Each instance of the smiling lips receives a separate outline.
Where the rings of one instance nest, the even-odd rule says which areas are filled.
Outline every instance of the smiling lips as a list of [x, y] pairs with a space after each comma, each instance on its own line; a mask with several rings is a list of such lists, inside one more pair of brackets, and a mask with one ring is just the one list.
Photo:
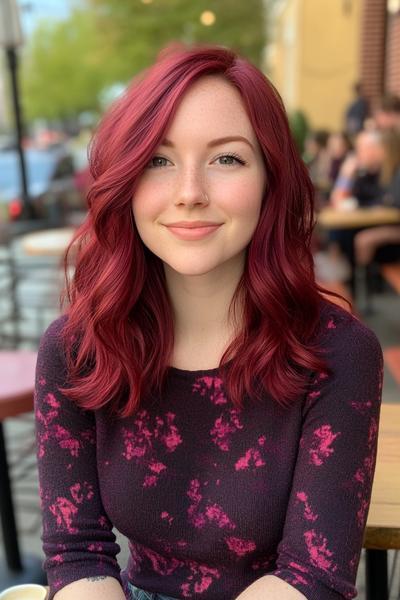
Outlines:
[[221, 225], [221, 223], [216, 223], [200, 221], [183, 221], [174, 223], [166, 225], [166, 226], [170, 232], [180, 239], [185, 240], [197, 240], [202, 239], [217, 230]]

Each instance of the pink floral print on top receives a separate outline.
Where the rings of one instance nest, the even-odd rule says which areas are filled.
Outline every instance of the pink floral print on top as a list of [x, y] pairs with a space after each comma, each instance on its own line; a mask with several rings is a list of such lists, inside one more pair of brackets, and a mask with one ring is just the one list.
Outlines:
[[215, 523], [218, 528], [236, 529], [236, 525], [231, 520], [225, 513], [221, 507], [215, 503], [211, 504], [209, 499], [203, 499], [202, 488], [201, 484], [196, 478], [190, 482], [190, 486], [187, 492], [187, 495], [192, 502], [187, 511], [189, 520], [196, 528], [201, 528], [211, 523]]
[[309, 452], [310, 458], [310, 463], [319, 466], [323, 465], [326, 459], [333, 455], [334, 449], [332, 446], [336, 438], [340, 436], [340, 432], [333, 433], [331, 425], [325, 424], [315, 430], [313, 434], [313, 438]]
[[182, 439], [176, 426], [174, 423], [175, 415], [168, 412], [163, 417], [157, 416], [153, 422], [146, 410], [142, 410], [138, 414], [134, 421], [134, 428], [131, 430], [123, 427], [122, 432], [124, 443], [124, 450], [121, 455], [127, 460], [145, 461], [149, 473], [146, 474], [142, 483], [143, 487], [152, 487], [156, 486], [161, 474], [164, 474], [167, 468], [165, 464], [155, 458], [154, 443], [156, 440], [164, 447], [167, 453], [173, 453], [182, 442]]
[[240, 421], [240, 412], [236, 409], [231, 409], [227, 414], [225, 413], [221, 415], [215, 420], [214, 425], [210, 432], [211, 437], [213, 441], [221, 450], [226, 452], [230, 450], [232, 436], [239, 430], [243, 428], [243, 426]]
[[198, 377], [192, 387], [193, 392], [199, 394], [204, 397], [207, 397], [213, 404], [218, 405], [222, 405], [227, 404], [227, 399], [224, 391], [223, 382], [221, 378], [217, 377], [203, 376], [205, 377]]

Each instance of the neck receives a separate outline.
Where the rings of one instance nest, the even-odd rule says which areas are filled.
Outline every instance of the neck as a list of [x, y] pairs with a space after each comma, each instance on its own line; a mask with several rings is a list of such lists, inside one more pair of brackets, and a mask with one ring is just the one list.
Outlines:
[[241, 324], [238, 316], [229, 317], [229, 307], [244, 269], [244, 255], [240, 260], [232, 261], [232, 264], [224, 264], [208, 273], [200, 275], [183, 275], [171, 269], [168, 265], [164, 265], [167, 287], [173, 310], [175, 322], [175, 332], [176, 340], [182, 339], [191, 340], [211, 339], [219, 336], [224, 337], [232, 335]]

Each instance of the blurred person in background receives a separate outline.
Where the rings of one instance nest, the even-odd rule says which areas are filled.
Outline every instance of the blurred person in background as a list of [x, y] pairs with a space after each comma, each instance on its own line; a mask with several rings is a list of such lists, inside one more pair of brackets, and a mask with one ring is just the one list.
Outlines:
[[396, 95], [392, 94], [383, 97], [378, 108], [374, 111], [373, 118], [374, 126], [379, 130], [395, 129], [400, 132], [400, 97]]
[[325, 197], [330, 185], [329, 181], [330, 167], [330, 157], [328, 147], [329, 132], [325, 130], [317, 130], [308, 134], [305, 140], [304, 149], [304, 154], [303, 158], [308, 168], [317, 196]]
[[357, 83], [353, 86], [354, 100], [349, 105], [345, 113], [345, 129], [348, 135], [351, 137], [360, 132], [363, 128], [364, 122], [369, 114], [369, 106], [367, 98], [364, 96], [361, 83]]
[[[310, 175], [314, 184], [315, 192], [316, 211], [318, 211], [328, 204], [331, 192], [339, 173], [341, 166], [352, 151], [352, 146], [349, 136], [344, 132], [335, 132], [328, 134], [325, 132], [317, 132], [311, 136], [308, 142], [309, 153], [304, 156], [305, 161], [309, 168]], [[314, 155], [316, 160], [310, 161], [308, 157], [312, 155], [310, 150], [314, 149], [314, 153], [318, 147], [319, 150]], [[320, 140], [320, 145], [314, 141], [314, 137]]]
[[350, 153], [342, 164], [333, 188], [330, 199], [332, 205], [336, 208], [340, 208], [342, 201], [350, 197], [355, 198], [359, 206], [369, 206], [381, 203], [384, 195], [384, 188], [381, 184], [380, 177], [381, 168], [383, 163], [384, 151], [381, 132], [368, 130], [360, 132], [355, 139], [355, 147], [354, 152]]
[[[356, 137], [354, 151], [349, 153], [341, 166], [330, 197], [330, 202], [333, 207], [339, 210], [346, 207], [350, 199], [354, 203], [354, 207], [358, 206], [367, 207], [382, 204], [385, 193], [385, 188], [382, 184], [380, 176], [384, 158], [384, 150], [381, 131], [369, 130], [360, 132]], [[335, 272], [338, 280], [348, 282], [353, 292], [355, 288], [354, 271], [355, 264], [354, 249], [354, 237], [360, 229], [335, 229], [328, 232], [328, 257], [331, 272]]]
[[340, 171], [341, 166], [352, 151], [352, 144], [349, 136], [344, 132], [335, 132], [330, 134], [327, 144], [327, 148], [330, 161], [329, 174], [329, 180], [332, 188], [336, 181]]
[[[342, 600], [356, 597], [355, 582], [369, 506], [375, 461], [382, 381], [382, 353], [375, 335], [353, 316], [325, 298], [315, 279], [310, 243], [314, 220], [312, 183], [292, 137], [280, 95], [260, 70], [225, 47], [209, 46], [165, 50], [155, 65], [139, 76], [103, 118], [91, 146], [90, 165], [94, 181], [88, 193], [89, 215], [74, 237], [75, 274], [68, 287], [66, 314], [53, 322], [43, 336], [38, 355], [35, 402], [45, 561], [51, 600], [120, 600], [196, 598], [204, 600]], [[122, 574], [116, 558], [118, 552], [113, 525], [129, 539], [130, 560]]]
[[[365, 266], [370, 265], [374, 260], [378, 263], [395, 261], [400, 259], [400, 225], [387, 225], [366, 229], [355, 234], [354, 243], [356, 263], [361, 266]], [[394, 206], [400, 209], [400, 131], [387, 129], [382, 134], [382, 144], [384, 153], [380, 176], [380, 180], [381, 186], [384, 190], [383, 204], [390, 206]]]

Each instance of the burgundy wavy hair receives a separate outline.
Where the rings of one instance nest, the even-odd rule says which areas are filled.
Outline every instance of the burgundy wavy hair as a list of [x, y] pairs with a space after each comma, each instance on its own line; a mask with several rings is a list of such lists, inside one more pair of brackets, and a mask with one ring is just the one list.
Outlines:
[[166, 287], [162, 262], [143, 245], [133, 221], [131, 203], [140, 176], [161, 142], [185, 92], [199, 77], [212, 74], [223, 78], [238, 90], [264, 155], [268, 184], [258, 224], [248, 249], [245, 270], [230, 306], [234, 310], [240, 296], [243, 302], [243, 328], [221, 358], [220, 371], [228, 395], [236, 406], [240, 406], [246, 394], [259, 399], [265, 390], [280, 404], [288, 404], [305, 393], [310, 373], [326, 367], [316, 344], [321, 302], [320, 289], [315, 283], [310, 245], [313, 222], [313, 186], [292, 138], [283, 104], [275, 88], [257, 68], [228, 49], [216, 46], [201, 46], [190, 48], [176, 47], [163, 53], [155, 64], [137, 78], [103, 118], [93, 139], [90, 151], [90, 168], [94, 181], [88, 193], [88, 217], [76, 234], [66, 256], [66, 266], [73, 253], [76, 267], [72, 282], [67, 279], [68, 315], [63, 330], [68, 362], [69, 382], [66, 392], [84, 408], [95, 409], [108, 405], [122, 417], [135, 412], [144, 394], [162, 392], [174, 343], [174, 321]]

